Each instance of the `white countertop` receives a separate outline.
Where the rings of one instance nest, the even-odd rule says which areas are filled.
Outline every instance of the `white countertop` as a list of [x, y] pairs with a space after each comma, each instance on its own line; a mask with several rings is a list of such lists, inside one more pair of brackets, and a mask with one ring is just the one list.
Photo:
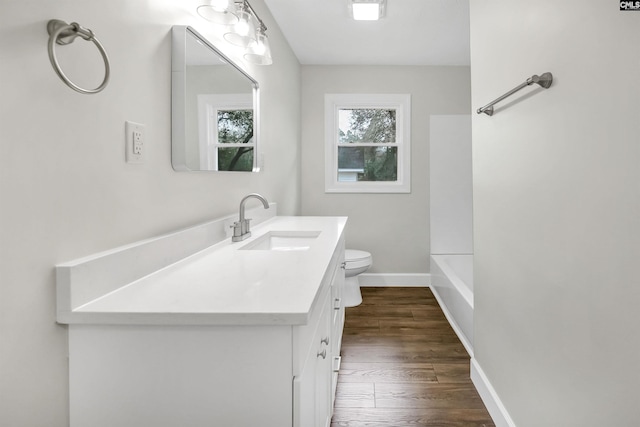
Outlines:
[[[252, 228], [252, 236], [241, 242], [234, 243], [227, 239], [71, 310], [66, 323], [105, 324], [160, 324], [247, 325], [306, 324], [327, 268], [342, 237], [347, 217], [276, 217]], [[321, 232], [306, 251], [238, 250], [269, 231], [316, 231]]]

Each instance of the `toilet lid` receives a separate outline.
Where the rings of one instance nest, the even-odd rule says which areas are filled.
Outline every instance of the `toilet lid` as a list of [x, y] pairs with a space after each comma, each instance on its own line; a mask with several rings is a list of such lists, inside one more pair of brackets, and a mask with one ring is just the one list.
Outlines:
[[365, 251], [346, 249], [345, 252], [345, 268], [358, 268], [370, 266], [372, 262], [371, 254]]
[[371, 254], [368, 252], [359, 250], [347, 249], [345, 251], [345, 261], [350, 262], [348, 261], [353, 261], [360, 260], [371, 257]]

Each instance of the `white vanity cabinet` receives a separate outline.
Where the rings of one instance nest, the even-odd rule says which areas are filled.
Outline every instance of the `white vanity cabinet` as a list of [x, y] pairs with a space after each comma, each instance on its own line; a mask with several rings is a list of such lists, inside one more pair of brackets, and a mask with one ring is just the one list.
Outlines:
[[298, 328], [298, 332], [307, 336], [311, 335], [307, 328], [316, 327], [310, 346], [305, 339], [298, 340], [300, 347], [300, 374], [294, 380], [294, 427], [328, 427], [330, 423], [337, 382], [341, 342], [344, 323], [344, 307], [341, 303], [341, 295], [344, 279], [344, 251], [342, 247], [337, 253], [336, 259], [337, 263], [335, 268], [328, 270], [327, 275], [331, 278], [322, 307], [315, 315], [319, 317], [317, 323], [314, 318], [307, 327]]
[[145, 313], [119, 312], [112, 323], [101, 313], [100, 322], [69, 323], [70, 427], [174, 427], [178, 426], [199, 427], [328, 427], [331, 419], [337, 374], [335, 370], [339, 355], [345, 308], [339, 303], [344, 277], [344, 240], [341, 229], [337, 240], [333, 244], [332, 252], [324, 261], [324, 275], [319, 269], [317, 289], [306, 322], [291, 322], [286, 315], [272, 317], [265, 323], [245, 321], [234, 325], [241, 316], [227, 322], [224, 317], [210, 317], [198, 325], [196, 313], [191, 313], [186, 322], [154, 324], [145, 322]]

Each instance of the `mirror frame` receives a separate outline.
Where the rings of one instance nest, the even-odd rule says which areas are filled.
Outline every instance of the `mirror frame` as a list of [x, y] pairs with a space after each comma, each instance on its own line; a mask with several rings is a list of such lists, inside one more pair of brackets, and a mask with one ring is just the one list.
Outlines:
[[172, 88], [171, 111], [171, 122], [172, 126], [171, 137], [171, 161], [173, 170], [183, 172], [229, 172], [236, 173], [249, 171], [225, 171], [197, 169], [189, 169], [186, 164], [185, 149], [187, 142], [187, 125], [186, 98], [187, 37], [193, 37], [219, 57], [230, 65], [247, 79], [252, 86], [254, 147], [253, 151], [253, 168], [251, 172], [259, 172], [258, 158], [259, 160], [258, 148], [260, 140], [259, 83], [232, 60], [218, 49], [203, 36], [190, 26], [172, 26], [172, 67], [171, 80]]

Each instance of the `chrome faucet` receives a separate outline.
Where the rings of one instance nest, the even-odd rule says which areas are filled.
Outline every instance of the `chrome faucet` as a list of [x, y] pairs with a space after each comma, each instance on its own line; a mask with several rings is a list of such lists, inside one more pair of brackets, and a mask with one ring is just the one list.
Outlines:
[[239, 210], [239, 221], [235, 222], [231, 227], [233, 230], [232, 242], [237, 242], [241, 241], [251, 236], [250, 227], [250, 219], [245, 219], [245, 202], [250, 198], [256, 198], [262, 202], [265, 209], [269, 209], [269, 203], [261, 194], [253, 193], [246, 196], [241, 200]]

